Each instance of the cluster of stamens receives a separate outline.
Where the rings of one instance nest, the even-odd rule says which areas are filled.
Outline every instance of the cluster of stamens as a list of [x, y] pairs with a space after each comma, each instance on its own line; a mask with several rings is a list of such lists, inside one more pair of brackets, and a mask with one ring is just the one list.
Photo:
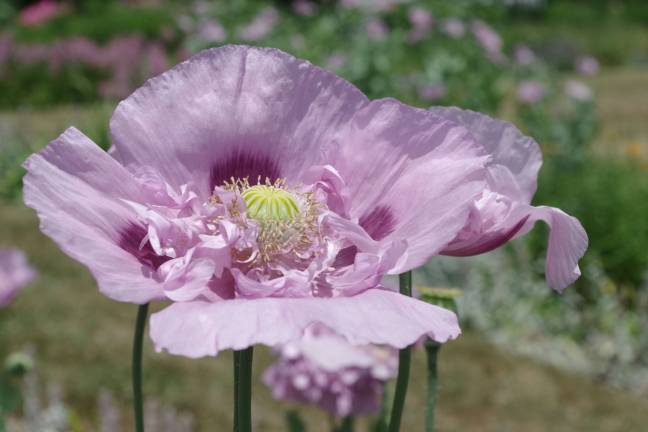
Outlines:
[[[235, 193], [235, 197], [241, 197], [245, 205], [245, 213], [248, 219], [252, 219], [258, 224], [259, 230], [257, 241], [259, 252], [259, 259], [266, 264], [272, 262], [275, 257], [279, 255], [283, 256], [302, 257], [308, 250], [313, 243], [313, 239], [319, 235], [317, 225], [317, 212], [318, 206], [312, 192], [303, 192], [287, 187], [285, 179], [279, 179], [272, 181], [267, 178], [263, 181], [259, 176], [255, 185], [251, 185], [248, 178], [238, 179], [233, 178], [224, 184], [224, 189]], [[240, 216], [242, 209], [238, 209], [235, 201], [228, 206], [231, 216]]]

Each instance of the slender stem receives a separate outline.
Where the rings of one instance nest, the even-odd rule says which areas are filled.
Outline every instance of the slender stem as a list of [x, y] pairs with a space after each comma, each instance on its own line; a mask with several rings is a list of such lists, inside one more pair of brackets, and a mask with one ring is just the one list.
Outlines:
[[371, 430], [374, 432], [387, 432], [388, 423], [389, 419], [389, 402], [391, 399], [389, 395], [388, 387], [384, 384], [381, 400], [380, 410]]
[[143, 335], [146, 324], [146, 320], [148, 313], [148, 304], [144, 304], [139, 306], [136, 320], [132, 354], [132, 375], [133, 397], [135, 424], [135, 432], [144, 432], [143, 398], [142, 387], [142, 359]]
[[426, 432], [434, 432], [435, 410], [435, 405], [437, 400], [438, 378], [438, 372], [437, 365], [438, 355], [441, 345], [435, 341], [429, 340], [425, 343], [427, 358], [428, 381], [427, 379], [426, 422]]
[[251, 432], [251, 402], [253, 346], [243, 350], [234, 352], [235, 392], [234, 427], [234, 432]]
[[[388, 432], [399, 432], [401, 423], [409, 379], [411, 359], [411, 347], [407, 347], [399, 351], [399, 360], [398, 373], [393, 403]], [[411, 271], [399, 275], [400, 294], [411, 296], [412, 278]]]
[[354, 428], [354, 417], [350, 415], [343, 418], [341, 423], [339, 427], [334, 430], [334, 432], [353, 432]]

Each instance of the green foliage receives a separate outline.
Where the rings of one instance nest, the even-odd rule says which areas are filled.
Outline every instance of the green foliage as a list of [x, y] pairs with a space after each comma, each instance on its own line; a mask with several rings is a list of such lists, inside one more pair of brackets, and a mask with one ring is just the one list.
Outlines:
[[159, 37], [161, 32], [165, 28], [174, 28], [175, 24], [172, 13], [168, 9], [162, 8], [125, 7], [122, 5], [109, 3], [100, 7], [92, 7], [84, 13], [62, 14], [41, 25], [25, 27], [19, 25], [13, 30], [16, 42], [47, 43], [67, 37], [86, 37], [101, 43], [107, 42], [114, 37], [119, 35], [138, 34], [151, 38]]
[[6, 109], [18, 106], [25, 106], [44, 107], [56, 104], [81, 103], [86, 103], [99, 99], [98, 83], [108, 76], [107, 72], [96, 67], [75, 63], [64, 64], [56, 73], [51, 73], [47, 64], [24, 65], [14, 63], [7, 66], [9, 70], [4, 73], [11, 79], [0, 79], [0, 94], [4, 94], [0, 101], [0, 109]]
[[645, 313], [648, 302], [648, 292], [637, 291], [634, 304], [629, 304], [617, 295], [621, 287], [605, 276], [598, 262], [592, 258], [581, 265], [584, 280], [588, 281], [588, 297], [571, 286], [560, 295], [549, 289], [538, 275], [544, 266], [544, 249], [542, 256], [531, 260], [519, 258], [527, 256], [527, 249], [524, 240], [502, 249], [462, 261], [449, 258], [436, 259], [424, 269], [429, 282], [444, 285], [450, 284], [464, 287], [464, 295], [459, 298], [459, 316], [462, 321], [462, 328], [476, 330], [490, 341], [501, 345], [507, 350], [532, 357], [548, 364], [643, 393], [648, 389], [648, 359], [645, 355], [648, 350], [648, 339], [644, 330], [648, 325], [648, 318]]
[[28, 146], [21, 146], [16, 142], [6, 143], [2, 146], [2, 157], [0, 157], [0, 201], [7, 201], [14, 200], [19, 196], [22, 185], [22, 178], [25, 172], [21, 165], [31, 151]]
[[300, 415], [297, 411], [291, 410], [286, 412], [285, 417], [286, 415], [286, 421], [288, 432], [307, 432], [306, 426]]
[[519, 106], [517, 116], [526, 133], [542, 144], [544, 152], [551, 157], [555, 157], [563, 161], [580, 161], [584, 159], [589, 151], [589, 145], [595, 136], [598, 126], [594, 105], [592, 101], [573, 101], [560, 95], [556, 97], [549, 97], [537, 103]]
[[9, 376], [4, 374], [0, 374], [0, 428], [2, 428], [3, 419], [19, 405], [20, 401], [20, 391], [14, 380]]

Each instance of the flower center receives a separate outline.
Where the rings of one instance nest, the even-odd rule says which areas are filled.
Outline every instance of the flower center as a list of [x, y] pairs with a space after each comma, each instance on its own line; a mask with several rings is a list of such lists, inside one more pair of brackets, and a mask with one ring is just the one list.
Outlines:
[[[259, 177], [257, 185], [251, 186], [247, 177], [241, 179], [233, 178], [222, 186], [227, 191], [235, 192], [244, 201], [246, 218], [257, 222], [258, 230], [257, 240], [259, 261], [264, 264], [288, 260], [299, 261], [312, 254], [311, 249], [313, 245], [319, 238], [318, 220], [319, 206], [312, 192], [290, 188], [286, 188], [286, 179], [278, 179], [272, 182], [267, 178], [263, 184]], [[230, 212], [237, 217], [241, 215], [235, 200], [230, 206]], [[219, 197], [214, 197], [214, 203], [220, 203]], [[244, 220], [240, 220], [242, 226], [247, 226]]]
[[295, 198], [289, 191], [272, 185], [257, 184], [244, 190], [241, 195], [247, 207], [247, 215], [251, 218], [260, 221], [274, 220], [281, 221], [290, 221], [296, 219], [300, 212], [299, 207]]

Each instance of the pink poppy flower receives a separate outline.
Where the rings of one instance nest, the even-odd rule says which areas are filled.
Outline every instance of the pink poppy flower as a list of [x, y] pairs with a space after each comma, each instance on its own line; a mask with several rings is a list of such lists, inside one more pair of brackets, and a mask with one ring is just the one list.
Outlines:
[[568, 80], [564, 86], [564, 90], [566, 95], [575, 100], [581, 102], [587, 102], [592, 100], [594, 96], [592, 89], [588, 85], [581, 81], [575, 80]]
[[157, 348], [192, 357], [217, 354], [221, 349], [241, 349], [256, 344], [275, 345], [297, 339], [310, 324], [321, 323], [354, 343], [375, 343], [404, 348], [425, 334], [442, 343], [460, 333], [454, 313], [378, 287], [383, 275], [400, 273], [418, 267], [443, 249], [467, 223], [474, 201], [486, 187], [483, 149], [463, 126], [391, 99], [370, 101], [356, 88], [338, 76], [277, 50], [240, 46], [227, 46], [204, 51], [153, 79], [119, 104], [110, 122], [113, 147], [108, 155], [74, 127], [26, 161], [25, 202], [40, 215], [41, 227], [66, 253], [86, 265], [97, 279], [100, 291], [115, 300], [138, 303], [167, 299], [174, 303], [151, 317], [151, 335]]
[[431, 111], [439, 116], [466, 126], [478, 141], [483, 144], [491, 158], [488, 168], [488, 187], [475, 202], [469, 222], [454, 240], [444, 249], [443, 254], [453, 256], [467, 256], [479, 254], [495, 249], [511, 239], [524, 235], [540, 220], [546, 222], [551, 230], [549, 238], [545, 270], [548, 285], [560, 291], [580, 277], [578, 261], [584, 255], [588, 242], [587, 235], [578, 220], [557, 208], [542, 206], [535, 207], [530, 204], [536, 189], [538, 173], [542, 163], [542, 156], [539, 146], [532, 138], [525, 136], [513, 125], [475, 112], [453, 108], [434, 107]]
[[452, 17], [443, 21], [441, 28], [444, 33], [451, 37], [455, 38], [459, 38], [464, 36], [465, 32], [465, 24], [459, 18]]
[[0, 307], [7, 306], [16, 296], [19, 291], [26, 285], [35, 279], [36, 275], [35, 271], [28, 263], [25, 254], [19, 250], [11, 248], [0, 248]]
[[292, 10], [297, 14], [301, 16], [314, 16], [318, 11], [318, 5], [313, 2], [309, 0], [294, 0], [292, 3]]
[[274, 7], [266, 7], [258, 13], [254, 19], [247, 25], [239, 29], [238, 36], [242, 41], [257, 41], [269, 35], [277, 24], [280, 18], [279, 13]]
[[447, 89], [445, 85], [441, 83], [431, 84], [419, 86], [417, 90], [420, 97], [424, 100], [428, 102], [433, 102], [443, 98], [446, 94]]
[[19, 19], [22, 25], [29, 26], [37, 26], [45, 23], [57, 15], [61, 10], [61, 6], [53, 0], [43, 0], [26, 7], [20, 11]]
[[389, 11], [393, 9], [400, 3], [402, 3], [402, 0], [340, 0], [340, 6], [347, 9], [352, 9], [354, 8], [369, 12], [385, 12]]
[[479, 20], [474, 20], [471, 24], [471, 29], [474, 36], [486, 54], [489, 59], [495, 63], [499, 63], [504, 62], [505, 58], [502, 52], [502, 46], [503, 44], [502, 39], [498, 32], [484, 22]]
[[220, 43], [227, 39], [227, 33], [225, 29], [218, 21], [214, 20], [209, 20], [202, 22], [199, 28], [198, 33], [201, 39], [207, 42], [214, 43]]
[[365, 30], [369, 39], [377, 41], [382, 41], [388, 36], [389, 30], [387, 26], [383, 20], [377, 17], [373, 17], [366, 22], [365, 26]]
[[408, 42], [415, 43], [427, 37], [431, 29], [434, 22], [433, 15], [427, 9], [420, 7], [413, 7], [408, 12], [408, 18], [412, 27], [408, 35]]
[[522, 82], [518, 85], [517, 92], [517, 98], [519, 102], [526, 104], [533, 104], [541, 100], [545, 95], [545, 88], [543, 84], [537, 81], [531, 80], [527, 80]]
[[349, 59], [347, 55], [341, 52], [335, 52], [327, 58], [325, 63], [327, 68], [336, 71], [341, 69], [347, 64]]
[[514, 54], [514, 58], [516, 62], [520, 65], [524, 66], [528, 66], [534, 63], [537, 59], [535, 54], [533, 50], [528, 46], [524, 44], [520, 44], [515, 47]]
[[351, 345], [348, 341], [323, 327], [318, 326], [310, 328], [301, 340], [289, 343], [281, 347], [279, 360], [264, 372], [263, 380], [272, 390], [273, 396], [278, 399], [317, 405], [335, 416], [361, 415], [372, 414], [378, 411], [385, 382], [395, 376], [398, 363], [397, 351], [389, 348], [372, 345]]
[[600, 65], [598, 61], [595, 57], [591, 56], [583, 56], [576, 59], [575, 66], [577, 72], [582, 75], [587, 76], [592, 76], [596, 75], [599, 71]]

